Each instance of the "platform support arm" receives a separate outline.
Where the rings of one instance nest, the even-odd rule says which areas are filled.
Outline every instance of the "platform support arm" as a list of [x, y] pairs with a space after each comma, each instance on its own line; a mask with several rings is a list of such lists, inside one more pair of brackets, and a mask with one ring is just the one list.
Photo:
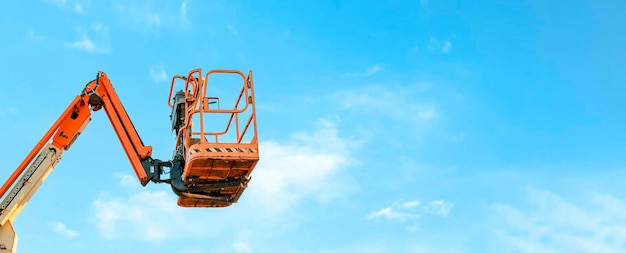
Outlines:
[[147, 165], [153, 161], [151, 157], [152, 147], [144, 145], [121, 101], [105, 73], [100, 71], [97, 75], [96, 79], [86, 86], [84, 93], [89, 95], [89, 103], [94, 111], [104, 108], [108, 118], [113, 127], [118, 138], [132, 166], [135, 173], [141, 184], [145, 186], [149, 181], [160, 182], [159, 176], [160, 171], [151, 170], [155, 166]]

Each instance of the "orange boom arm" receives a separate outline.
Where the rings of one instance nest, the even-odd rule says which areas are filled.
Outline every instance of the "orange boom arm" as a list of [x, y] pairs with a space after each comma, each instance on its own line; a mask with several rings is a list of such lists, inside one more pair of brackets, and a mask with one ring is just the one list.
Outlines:
[[147, 173], [141, 163], [141, 159], [149, 158], [152, 150], [152, 146], [145, 146], [141, 140], [113, 87], [110, 81], [104, 72], [98, 72], [96, 79], [87, 84], [81, 94], [76, 97], [36, 145], [0, 189], [0, 197], [2, 197], [15, 182], [46, 144], [52, 139], [52, 145], [60, 150], [68, 150], [83, 130], [91, 120], [91, 110], [96, 111], [104, 108], [110, 121], [113, 126], [118, 137], [138, 178], [142, 185], [146, 185], [149, 180]]

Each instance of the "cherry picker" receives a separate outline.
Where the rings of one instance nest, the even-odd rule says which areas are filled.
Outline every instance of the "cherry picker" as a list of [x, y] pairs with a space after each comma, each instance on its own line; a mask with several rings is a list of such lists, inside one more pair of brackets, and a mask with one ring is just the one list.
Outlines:
[[[63, 153], [70, 148], [91, 120], [91, 112], [104, 109], [140, 183], [144, 186], [150, 182], [170, 184], [173, 191], [178, 197], [178, 205], [182, 207], [226, 207], [238, 201], [249, 181], [251, 173], [259, 160], [254, 85], [251, 70], [247, 75], [237, 70], [210, 70], [204, 76], [201, 69], [196, 69], [189, 72], [187, 76], [179, 75], [173, 76], [168, 98], [168, 104], [172, 111], [170, 116], [176, 140], [172, 160], [161, 160], [152, 158], [152, 147], [144, 144], [114, 89], [110, 80], [104, 72], [98, 72], [95, 79], [89, 82], [70, 104], [0, 188], [0, 253], [14, 252], [17, 245], [17, 236], [11, 224], [62, 157]], [[221, 105], [220, 97], [213, 96], [208, 90], [210, 77], [229, 74], [241, 77], [242, 85], [238, 95], [233, 100], [233, 104]], [[226, 127], [214, 129], [205, 129], [208, 124], [216, 124], [210, 120], [222, 118]], [[177, 86], [182, 89], [176, 92]]]

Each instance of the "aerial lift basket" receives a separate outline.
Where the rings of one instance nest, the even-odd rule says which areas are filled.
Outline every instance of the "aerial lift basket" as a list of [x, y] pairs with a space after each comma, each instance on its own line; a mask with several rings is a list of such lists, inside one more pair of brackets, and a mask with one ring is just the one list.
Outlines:
[[[179, 195], [178, 205], [186, 207], [221, 207], [228, 206], [237, 201], [245, 189], [250, 178], [251, 173], [259, 159], [254, 89], [254, 84], [251, 70], [247, 76], [237, 70], [211, 70], [203, 77], [201, 69], [194, 69], [186, 76], [173, 76], [168, 103], [172, 110], [172, 128], [177, 134], [176, 152], [184, 159], [183, 171], [181, 175], [183, 184], [189, 189], [196, 190]], [[221, 83], [212, 84], [209, 79], [217, 75], [237, 75], [242, 78], [242, 85], [238, 95], [227, 101], [213, 94], [226, 84]], [[182, 80], [185, 84], [185, 88], [172, 96], [176, 83]]]

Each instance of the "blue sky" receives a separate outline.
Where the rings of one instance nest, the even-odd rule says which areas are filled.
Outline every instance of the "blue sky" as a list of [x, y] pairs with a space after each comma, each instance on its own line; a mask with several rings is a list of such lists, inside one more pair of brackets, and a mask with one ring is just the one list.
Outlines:
[[261, 158], [250, 184], [239, 203], [225, 209], [184, 209], [176, 206], [176, 198], [166, 185], [140, 186], [104, 113], [95, 113], [92, 122], [14, 223], [20, 237], [20, 252], [419, 252], [626, 252], [626, 160], [625, 61], [624, 3], [579, 1], [440, 1], [436, 0], [340, 1], [127, 1], [48, 0], [0, 3], [0, 135], [4, 156], [0, 177], [7, 177], [76, 94], [101, 70], [108, 74], [145, 143], [152, 145], [154, 158], [169, 159], [174, 144], [166, 102], [170, 77], [196, 68], [254, 70]]

